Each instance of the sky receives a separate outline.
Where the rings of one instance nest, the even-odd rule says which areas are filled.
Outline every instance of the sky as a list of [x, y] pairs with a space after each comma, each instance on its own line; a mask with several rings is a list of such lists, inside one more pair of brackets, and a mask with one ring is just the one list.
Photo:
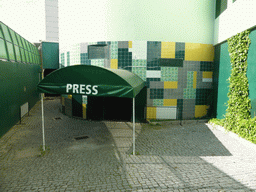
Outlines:
[[45, 36], [45, 27], [44, 23], [45, 21], [44, 16], [45, 18], [44, 9], [44, 0], [0, 0], [0, 17], [2, 22], [26, 39], [32, 43], [39, 42], [39, 40], [44, 40]]

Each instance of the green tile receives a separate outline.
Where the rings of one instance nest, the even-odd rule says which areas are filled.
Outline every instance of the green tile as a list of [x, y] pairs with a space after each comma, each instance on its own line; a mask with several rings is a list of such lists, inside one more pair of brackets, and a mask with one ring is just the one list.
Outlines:
[[163, 106], [163, 99], [153, 99], [153, 106]]
[[146, 81], [146, 68], [144, 67], [132, 67], [132, 72], [139, 76], [139, 77], [145, 81]]
[[190, 88], [184, 88], [183, 97], [183, 99], [195, 99], [196, 97], [196, 89]]
[[91, 65], [102, 67], [104, 67], [104, 59], [92, 59], [91, 61]]
[[161, 67], [161, 81], [178, 81], [178, 68], [176, 67]]

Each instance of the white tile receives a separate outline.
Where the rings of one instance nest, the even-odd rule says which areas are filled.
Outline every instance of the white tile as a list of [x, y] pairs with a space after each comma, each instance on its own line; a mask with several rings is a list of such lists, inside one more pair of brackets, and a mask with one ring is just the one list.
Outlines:
[[146, 73], [146, 77], [149, 78], [161, 78], [161, 71], [157, 70], [148, 70]]
[[147, 41], [132, 41], [132, 59], [147, 59]]
[[156, 110], [156, 118], [159, 119], [176, 119], [177, 108], [173, 107], [157, 107]]
[[81, 48], [80, 46], [81, 50], [80, 48], [81, 53], [87, 53], [88, 51], [88, 43], [82, 43], [80, 44]]
[[202, 82], [212, 82], [213, 81], [212, 78], [202, 78]]

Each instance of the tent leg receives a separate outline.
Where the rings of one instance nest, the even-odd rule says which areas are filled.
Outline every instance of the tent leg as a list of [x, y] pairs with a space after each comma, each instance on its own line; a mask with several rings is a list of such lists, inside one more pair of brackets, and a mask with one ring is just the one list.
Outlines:
[[135, 155], [135, 98], [133, 98], [133, 155]]
[[42, 128], [43, 142], [43, 151], [45, 151], [45, 141], [44, 126], [44, 115], [43, 100], [43, 93], [41, 93], [41, 101], [42, 115]]

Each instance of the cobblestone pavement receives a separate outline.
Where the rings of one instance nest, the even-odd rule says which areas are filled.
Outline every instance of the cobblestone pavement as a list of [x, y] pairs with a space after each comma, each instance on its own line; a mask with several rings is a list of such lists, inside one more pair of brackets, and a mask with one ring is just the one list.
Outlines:
[[[41, 155], [40, 148], [42, 144], [41, 115], [40, 102], [35, 105], [28, 116], [22, 119], [22, 123], [16, 125], [0, 139], [0, 192], [11, 191], [99, 191], [223, 191], [256, 191], [256, 150], [241, 143], [236, 139], [217, 129], [213, 129], [210, 125], [203, 123], [193, 123], [181, 125], [168, 122], [162, 122], [158, 125], [144, 124], [136, 124], [136, 156], [131, 155], [132, 151], [132, 124], [128, 122], [113, 122], [109, 121], [95, 122], [78, 119], [70, 118], [60, 113], [60, 100], [45, 100], [45, 132], [47, 151], [46, 155]], [[74, 140], [76, 136], [86, 136], [89, 138]]]

